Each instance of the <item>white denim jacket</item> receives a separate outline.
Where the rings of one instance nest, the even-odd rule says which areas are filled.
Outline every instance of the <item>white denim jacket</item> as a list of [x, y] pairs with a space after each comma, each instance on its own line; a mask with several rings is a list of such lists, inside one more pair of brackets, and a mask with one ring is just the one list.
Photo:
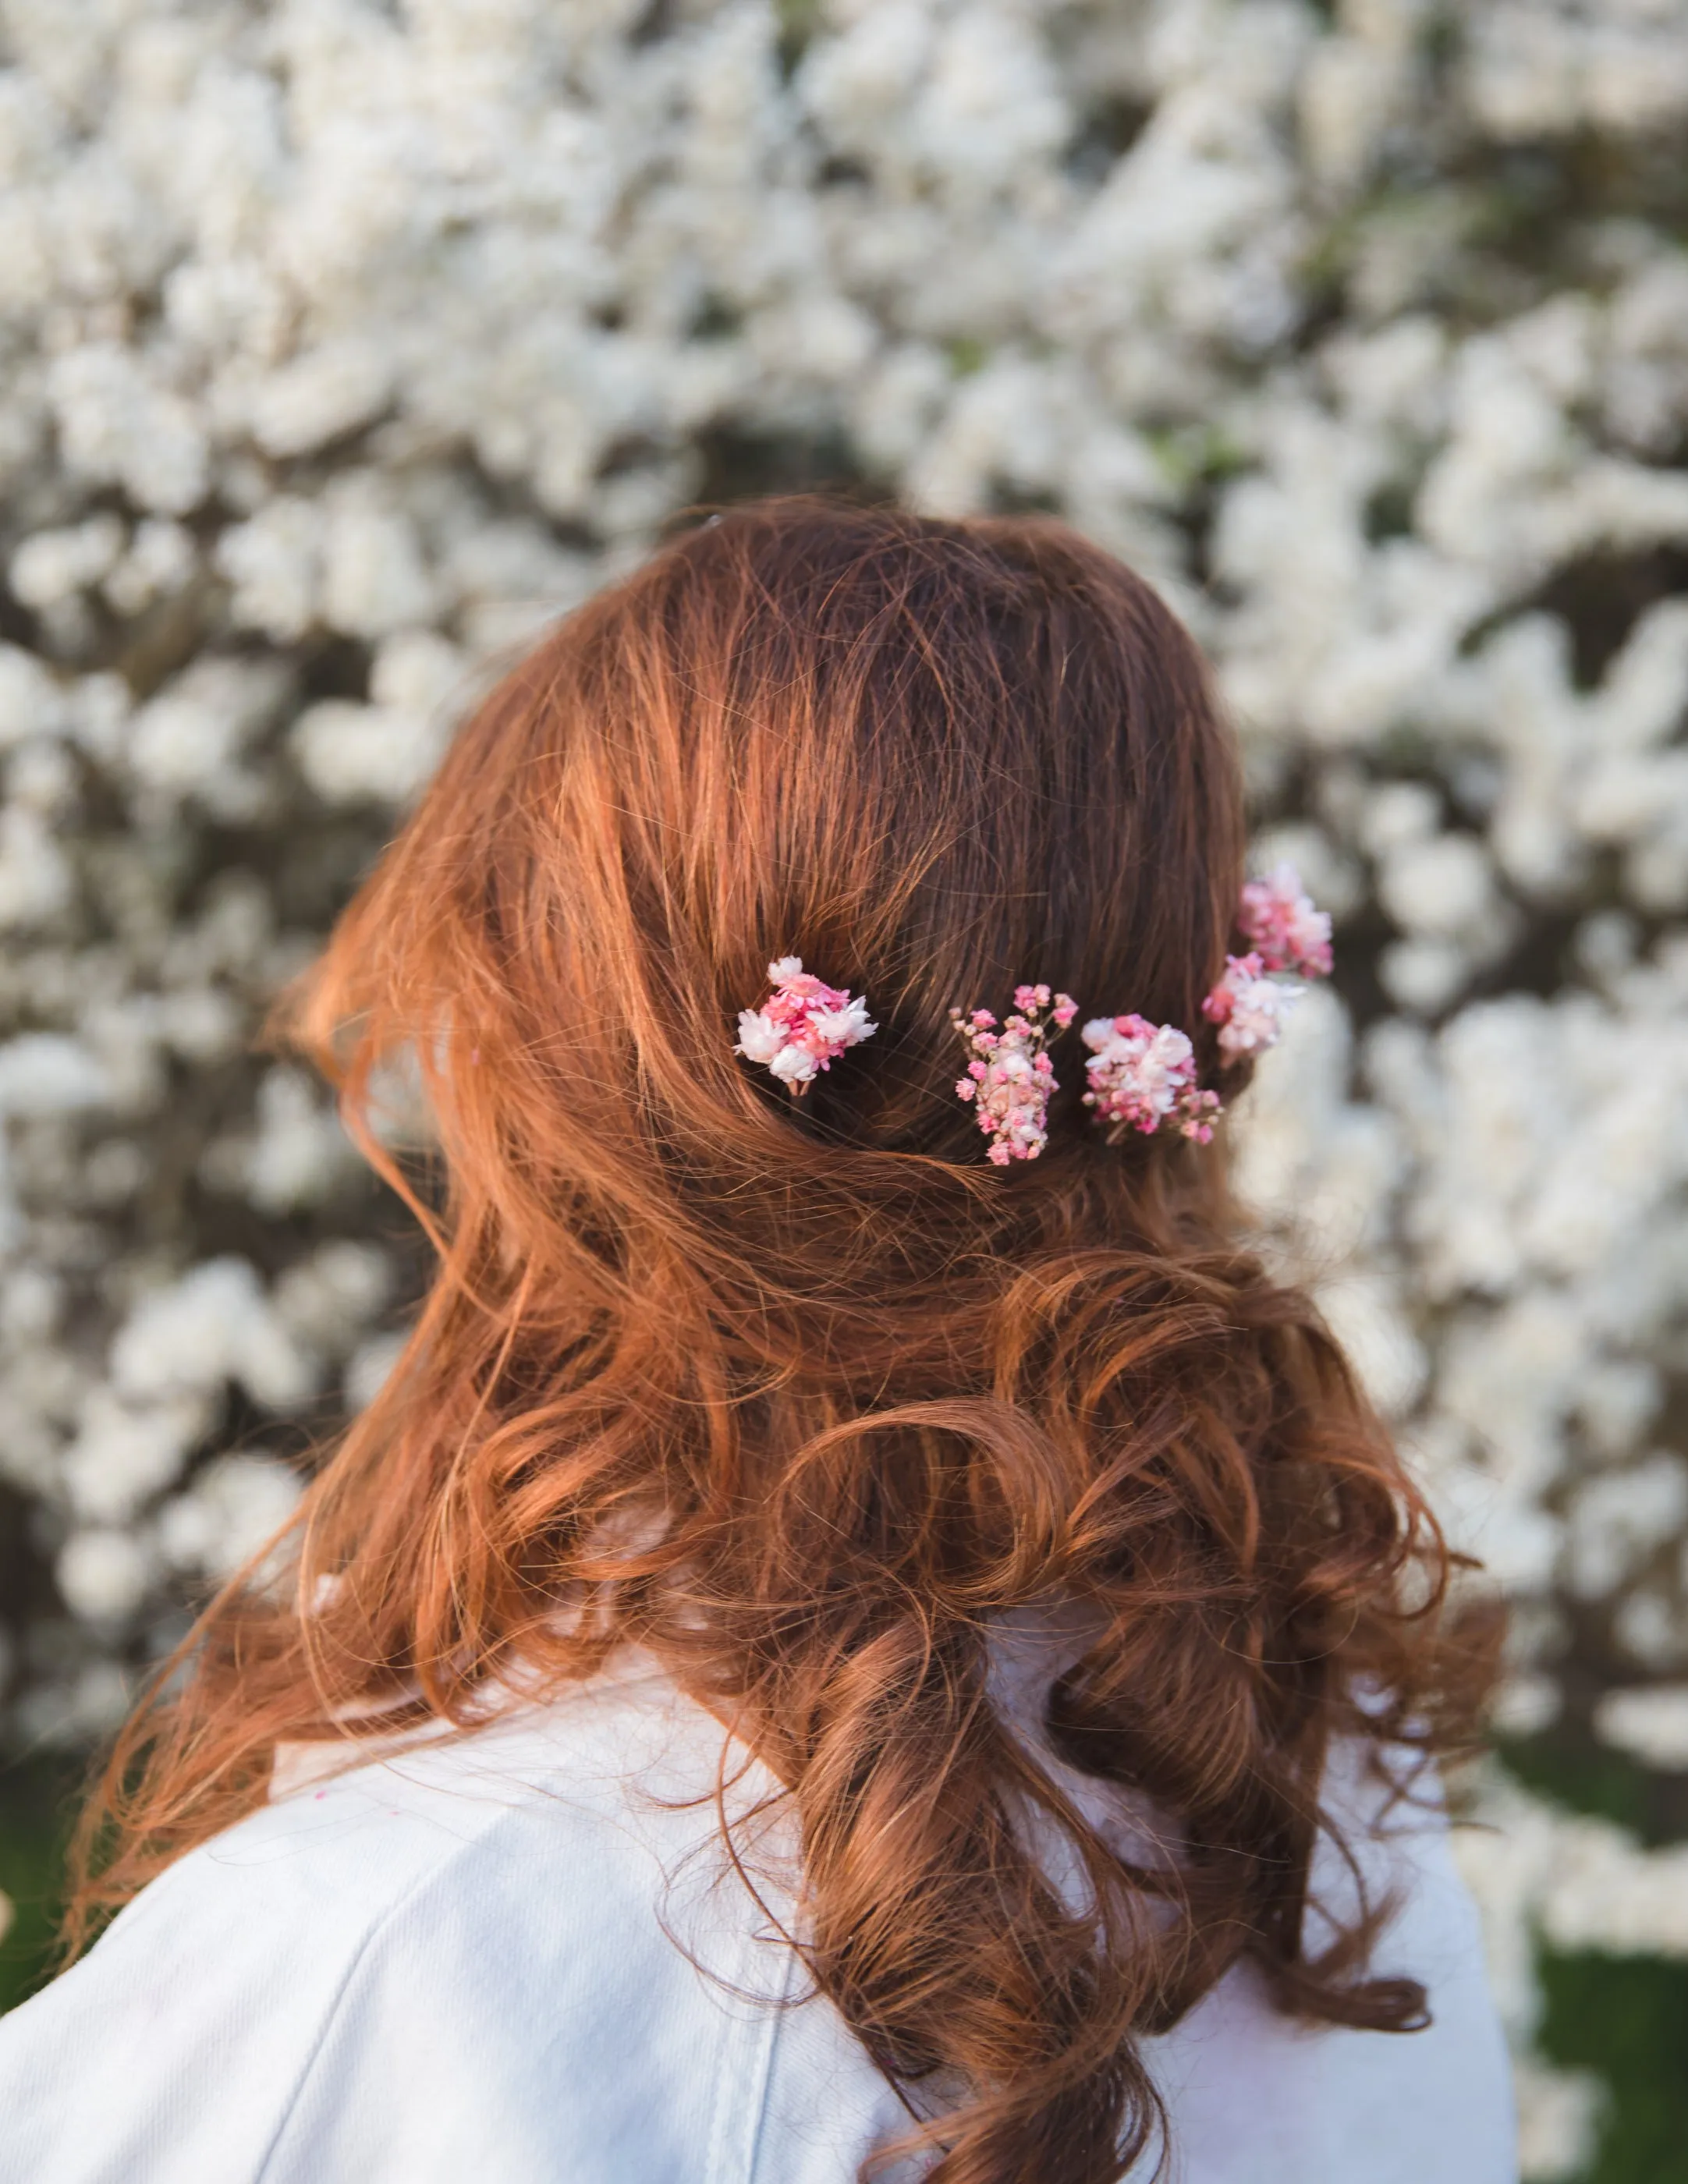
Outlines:
[[[123, 1912], [84, 1961], [0, 2023], [0, 2184], [853, 2184], [865, 2156], [908, 2125], [908, 2115], [830, 2003], [811, 1995], [772, 1923], [789, 1907], [789, 1847], [781, 1825], [749, 1830], [759, 1902], [721, 1857], [715, 1797], [724, 1752], [721, 1727], [637, 1656], [593, 1683], [546, 1705], [521, 1704], [464, 1739], [415, 1742], [330, 1779], [312, 1779], [303, 1747], [283, 1756], [271, 1804], [173, 1865]], [[1144, 2046], [1171, 2113], [1176, 2184], [1512, 2184], [1513, 2124], [1505, 2053], [1483, 1979], [1474, 1911], [1453, 1869], [1440, 1819], [1418, 1812], [1364, 1847], [1369, 1875], [1398, 1887], [1402, 1905], [1377, 1961], [1425, 1981], [1435, 2023], [1414, 2036], [1304, 2028], [1272, 2014], [1246, 1967], [1235, 1970], [1173, 2031]], [[735, 1752], [724, 1797], [741, 1816], [775, 1788], [765, 1771]]]

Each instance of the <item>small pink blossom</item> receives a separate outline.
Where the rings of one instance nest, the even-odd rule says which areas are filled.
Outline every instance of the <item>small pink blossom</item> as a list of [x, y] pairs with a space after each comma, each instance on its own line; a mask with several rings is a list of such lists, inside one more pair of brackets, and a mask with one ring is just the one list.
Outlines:
[[1295, 867], [1284, 862], [1267, 878], [1248, 883], [1242, 889], [1237, 922], [1239, 929], [1268, 972], [1290, 972], [1303, 977], [1329, 976], [1334, 965], [1329, 914], [1318, 910], [1304, 890]]
[[986, 1158], [1003, 1167], [1013, 1160], [1037, 1158], [1046, 1145], [1048, 1100], [1058, 1087], [1051, 1060], [1044, 1048], [1050, 1028], [1043, 1020], [1045, 1011], [1061, 1028], [1071, 1022], [1078, 1009], [1069, 995], [1053, 994], [1049, 987], [1022, 985], [1015, 992], [1016, 1010], [1000, 1025], [989, 1010], [951, 1011], [951, 1022], [973, 1055], [955, 1088], [958, 1097], [975, 1106], [979, 1129], [991, 1140]]
[[1164, 1124], [1181, 1134], [1204, 1143], [1210, 1141], [1220, 1104], [1216, 1094], [1197, 1089], [1195, 1051], [1189, 1036], [1172, 1025], [1156, 1025], [1138, 1014], [1091, 1020], [1084, 1026], [1080, 1035], [1093, 1054], [1086, 1067], [1089, 1086], [1084, 1101], [1117, 1129], [1129, 1127], [1148, 1135]]
[[1240, 1057], [1262, 1053], [1279, 1043], [1287, 1011], [1306, 993], [1306, 986], [1291, 980], [1274, 980], [1267, 975], [1261, 955], [1252, 951], [1243, 956], [1228, 956], [1225, 973], [1202, 1001], [1203, 1015], [1219, 1027], [1218, 1045], [1228, 1056]]
[[773, 990], [760, 1009], [743, 1011], [738, 1017], [738, 1041], [733, 1051], [764, 1067], [799, 1096], [814, 1078], [842, 1053], [874, 1034], [877, 1028], [868, 1017], [866, 1002], [804, 972], [800, 957], [785, 956], [769, 964], [769, 975]]

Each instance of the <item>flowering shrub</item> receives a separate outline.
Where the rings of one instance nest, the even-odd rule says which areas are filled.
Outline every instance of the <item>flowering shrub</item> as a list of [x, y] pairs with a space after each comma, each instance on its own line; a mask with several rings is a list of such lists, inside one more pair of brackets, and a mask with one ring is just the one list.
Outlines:
[[[1688, 1468], [1668, 1429], [1682, 1414], [1688, 1163], [1688, 599], [1687, 23], [1657, 0], [132, 0], [0, 9], [0, 1418], [12, 1736], [82, 1738], [110, 1721], [134, 1669], [287, 1505], [296, 1451], [379, 1384], [411, 1272], [317, 1089], [248, 1045], [268, 996], [309, 951], [491, 669], [549, 618], [637, 558], [682, 503], [777, 485], [855, 481], [935, 512], [1049, 506], [1150, 573], [1208, 646], [1244, 735], [1267, 865], [1292, 858], [1338, 924], [1335, 986], [1310, 994], [1236, 1117], [1233, 1156], [1271, 1248], [1305, 1271], [1447, 1513], [1518, 1603], [1503, 1725], [1627, 1752], [1682, 1823]], [[1688, 1856], [1566, 1819], [1497, 1775], [1487, 1794], [1518, 1857], [1471, 1855], [1520, 2053], [1534, 2024], [1531, 1932], [1688, 1953]], [[1587, 2087], [1529, 2064], [1521, 2075], [1532, 2174], [1574, 2168]]]

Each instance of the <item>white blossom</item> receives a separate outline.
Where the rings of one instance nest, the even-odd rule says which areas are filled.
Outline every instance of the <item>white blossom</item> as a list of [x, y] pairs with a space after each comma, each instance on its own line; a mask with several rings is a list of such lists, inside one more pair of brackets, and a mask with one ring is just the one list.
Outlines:
[[162, 1401], [125, 1401], [106, 1386], [97, 1385], [87, 1396], [76, 1435], [64, 1455], [62, 1477], [70, 1505], [81, 1517], [109, 1524], [127, 1523], [163, 1488], [175, 1482], [192, 1446], [205, 1433], [211, 1412], [200, 1393], [175, 1394]]
[[257, 1454], [236, 1452], [220, 1457], [199, 1472], [189, 1490], [164, 1504], [158, 1518], [158, 1537], [162, 1553], [173, 1568], [218, 1580], [229, 1576], [285, 1524], [298, 1498], [301, 1482], [287, 1464]]
[[1603, 2085], [1592, 2073], [1554, 2070], [1532, 2059], [1521, 2059], [1515, 2065], [1513, 2087], [1518, 2114], [1518, 2154], [1520, 2172], [1534, 2184], [1567, 2184], [1585, 2172], [1596, 2150], [1599, 2127], [1607, 2103]]
[[397, 1334], [377, 1335], [359, 1345], [348, 1362], [343, 1383], [347, 1410], [354, 1415], [372, 1403], [394, 1370], [403, 1346], [403, 1336]]
[[74, 883], [70, 866], [41, 814], [25, 802], [14, 801], [0, 809], [0, 928], [26, 927], [47, 922], [69, 905]]
[[55, 1573], [59, 1591], [74, 1613], [93, 1621], [118, 1621], [132, 1614], [146, 1599], [156, 1573], [143, 1543], [132, 1532], [107, 1528], [92, 1528], [72, 1534], [58, 1554]]
[[1604, 1695], [1595, 1712], [1595, 1725], [1604, 1743], [1630, 1753], [1656, 1769], [1681, 1771], [1688, 1769], [1688, 1685], [1612, 1690]]
[[206, 1262], [168, 1286], [140, 1298], [112, 1343], [110, 1356], [113, 1384], [120, 1396], [139, 1401], [216, 1390], [227, 1379], [240, 1381], [257, 1402], [287, 1409], [310, 1396], [316, 1381], [311, 1362], [265, 1299], [256, 1273], [246, 1261], [229, 1256]]

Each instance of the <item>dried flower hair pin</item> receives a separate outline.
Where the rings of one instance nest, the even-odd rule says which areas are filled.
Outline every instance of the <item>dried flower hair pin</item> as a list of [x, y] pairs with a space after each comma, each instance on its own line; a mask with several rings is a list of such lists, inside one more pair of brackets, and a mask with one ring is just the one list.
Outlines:
[[1051, 1027], [1065, 1029], [1077, 1015], [1077, 1005], [1068, 994], [1053, 993], [1048, 985], [1021, 985], [1015, 990], [1015, 1010], [1000, 1025], [989, 1010], [950, 1011], [950, 1020], [972, 1053], [966, 1073], [955, 1084], [956, 1095], [974, 1105], [979, 1129], [990, 1139], [986, 1158], [996, 1166], [1038, 1157], [1047, 1144], [1047, 1110], [1050, 1096], [1059, 1087], [1045, 1047]]
[[799, 1097], [814, 1078], [850, 1048], [872, 1036], [878, 1028], [868, 1018], [866, 1000], [833, 988], [804, 970], [800, 957], [786, 956], [771, 963], [767, 970], [772, 989], [760, 1010], [744, 1010], [738, 1017], [739, 1039], [733, 1051], [764, 1067]]
[[[1225, 972], [1201, 1002], [1203, 1016], [1218, 1027], [1217, 1045], [1228, 1058], [1238, 1059], [1265, 1051], [1278, 1042], [1287, 1011], [1307, 989], [1301, 979], [1329, 974], [1333, 963], [1330, 918], [1313, 905], [1293, 867], [1286, 864], [1242, 889], [1237, 929], [1251, 945], [1244, 956], [1228, 956]], [[1164, 1126], [1201, 1144], [1211, 1141], [1222, 1105], [1217, 1093], [1199, 1088], [1193, 1044], [1184, 1031], [1134, 1014], [1090, 1021], [1080, 1034], [1091, 1052], [1084, 1101], [1110, 1128], [1111, 1142], [1128, 1128], [1151, 1134]]]
[[1330, 914], [1318, 909], [1306, 893], [1295, 866], [1281, 862], [1268, 877], [1246, 883], [1241, 891], [1237, 928], [1261, 956], [1266, 971], [1293, 972], [1303, 978], [1330, 976], [1334, 962]]
[[1330, 917], [1313, 905], [1293, 866], [1283, 863], [1267, 878], [1249, 883], [1243, 888], [1237, 920], [1238, 929], [1251, 946], [1244, 956], [1228, 956], [1225, 972], [1201, 1003], [1204, 1017], [1218, 1026], [1217, 1043], [1225, 1055], [1234, 1059], [1262, 1052], [1279, 1042], [1286, 1013], [1306, 992], [1305, 978], [1329, 975], [1333, 967]]
[[1156, 1025], [1135, 1013], [1089, 1021], [1082, 1027], [1081, 1039], [1093, 1052], [1086, 1066], [1089, 1085], [1083, 1103], [1095, 1110], [1097, 1119], [1111, 1124], [1110, 1142], [1117, 1142], [1128, 1128], [1154, 1134], [1163, 1123], [1184, 1136], [1202, 1143], [1210, 1142], [1221, 1104], [1216, 1093], [1197, 1088], [1195, 1056], [1190, 1039], [1173, 1025]]

